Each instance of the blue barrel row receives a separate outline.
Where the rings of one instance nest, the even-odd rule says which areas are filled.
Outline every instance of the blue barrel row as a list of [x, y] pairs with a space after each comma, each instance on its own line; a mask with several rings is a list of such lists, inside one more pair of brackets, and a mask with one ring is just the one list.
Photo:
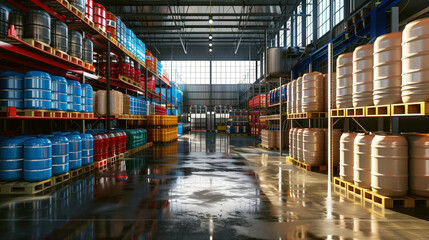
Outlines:
[[77, 132], [57, 132], [50, 135], [38, 135], [11, 137], [2, 137], [0, 140], [0, 181], [15, 181], [23, 179], [26, 181], [42, 181], [50, 178], [54, 175], [60, 175], [93, 163], [93, 138], [91, 134], [80, 134]]
[[139, 39], [137, 37], [132, 30], [127, 28], [125, 24], [122, 22], [120, 18], [117, 18], [117, 24], [116, 22], [117, 30], [117, 41], [122, 45], [129, 51], [134, 54], [137, 58], [144, 62], [145, 62], [145, 50], [146, 52], [145, 44]]
[[81, 84], [77, 81], [71, 80], [67, 80], [63, 77], [59, 76], [53, 76], [47, 73], [39, 71], [30, 71], [25, 74], [11, 71], [7, 71], [0, 74], [0, 107], [15, 107], [18, 109], [38, 109], [81, 112], [93, 112], [93, 106], [93, 90], [91, 86], [87, 84]]
[[281, 92], [279, 87], [270, 91], [268, 95], [270, 101], [270, 105], [274, 104], [279, 103], [280, 99], [280, 92], [281, 94], [281, 99], [283, 100], [287, 100], [287, 86], [286, 84], [281, 87]]

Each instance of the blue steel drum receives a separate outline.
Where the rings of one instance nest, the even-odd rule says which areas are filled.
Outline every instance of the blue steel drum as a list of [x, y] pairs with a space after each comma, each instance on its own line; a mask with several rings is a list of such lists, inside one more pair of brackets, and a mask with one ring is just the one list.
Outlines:
[[133, 33], [131, 29], [127, 28], [126, 31], [126, 48], [130, 51], [131, 51], [133, 44]]
[[82, 165], [91, 165], [93, 162], [93, 138], [91, 134], [80, 134], [80, 136], [82, 140]]
[[82, 140], [79, 134], [76, 134], [72, 133], [65, 136], [69, 139], [69, 169], [72, 170], [78, 169], [82, 167]]
[[41, 181], [46, 180], [52, 177], [52, 145], [51, 141], [47, 138], [34, 138], [28, 140], [24, 142], [24, 166], [23, 170], [24, 174], [24, 180], [29, 181]]
[[82, 107], [83, 107], [82, 111], [85, 112], [93, 112], [93, 88], [88, 84], [82, 84]]
[[51, 109], [51, 95], [52, 87], [50, 75], [48, 73], [37, 71], [30, 71], [25, 74], [24, 79], [24, 108], [29, 109]]
[[0, 181], [14, 181], [19, 180], [23, 178], [23, 164], [24, 160], [23, 149], [24, 142], [31, 137], [21, 137], [19, 138], [5, 138], [0, 141]]
[[78, 81], [72, 80], [67, 80], [68, 85], [67, 86], [67, 109], [68, 111], [81, 112], [82, 107], [81, 106], [82, 90], [81, 85]]
[[63, 77], [57, 76], [53, 76], [51, 77], [52, 83], [52, 110], [67, 111], [67, 80]]
[[0, 107], [15, 107], [19, 109], [23, 109], [23, 98], [24, 74], [17, 72], [11, 71], [7, 71], [0, 74]]
[[52, 175], [59, 175], [67, 173], [69, 170], [69, 142], [68, 137], [64, 136], [57, 135], [50, 138], [50, 139], [52, 143]]

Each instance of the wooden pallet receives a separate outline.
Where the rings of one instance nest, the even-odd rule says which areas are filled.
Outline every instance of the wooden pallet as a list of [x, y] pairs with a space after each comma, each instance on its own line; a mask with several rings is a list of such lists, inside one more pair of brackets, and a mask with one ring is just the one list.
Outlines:
[[84, 13], [79, 10], [74, 6], [70, 4], [69, 7], [69, 8], [73, 13], [79, 17], [79, 18], [84, 19], [85, 15]]
[[339, 188], [341, 189], [340, 193], [348, 196], [353, 195], [358, 197], [358, 199], [362, 199], [365, 201], [382, 208], [393, 208], [396, 206], [401, 206], [407, 208], [414, 208], [418, 204], [423, 204], [427, 207], [429, 207], [429, 198], [425, 198], [412, 196], [396, 197], [389, 197], [374, 193], [374, 192], [369, 189], [359, 187], [352, 183], [337, 177], [334, 177], [333, 181], [335, 188]]
[[295, 159], [288, 157], [289, 162], [290, 162], [299, 167], [307, 171], [318, 172], [327, 172], [328, 170], [328, 169], [327, 165], [310, 165], [303, 162], [301, 162]]
[[78, 169], [72, 170], [69, 171], [71, 178], [74, 178], [86, 173], [89, 172], [93, 171], [95, 169], [95, 165], [93, 162], [93, 164], [85, 166], [82, 166], [82, 167]]
[[69, 55], [66, 53], [62, 51], [57, 49], [53, 49], [53, 54], [67, 61], [70, 61], [70, 57], [71, 59], [70, 55]]
[[428, 116], [429, 114], [429, 102], [416, 102], [414, 103], [413, 103], [392, 104], [391, 107], [392, 116]]
[[90, 63], [84, 62], [83, 63], [83, 64], [86, 69], [91, 69], [89, 70], [94, 71], [94, 65]]
[[33, 39], [24, 39], [23, 41], [30, 45], [43, 51], [48, 53], [53, 54], [53, 48], [49, 45]]
[[357, 107], [353, 108], [346, 108], [345, 111], [347, 117], [362, 117], [366, 116], [366, 114], [365, 107]]
[[346, 115], [346, 109], [344, 108], [342, 109], [335, 109], [331, 110], [331, 117], [337, 118], [340, 117], [345, 117]]
[[72, 56], [70, 56], [70, 61], [78, 65], [84, 66], [83, 63], [84, 62], [80, 59], [76, 57]]
[[263, 148], [267, 150], [279, 150], [279, 148], [275, 147], [270, 147], [266, 145], [261, 144], [257, 145], [261, 148]]
[[99, 169], [102, 168], [107, 165], [107, 159], [104, 159], [100, 161], [96, 161], [94, 162], [95, 168]]
[[63, 111], [56, 111], [54, 112], [53, 113], [53, 117], [60, 118], [68, 118], [69, 112]]
[[43, 191], [47, 190], [52, 187], [66, 182], [70, 180], [71, 178], [69, 173], [65, 173], [65, 174], [54, 176], [49, 179], [41, 181], [35, 182], [28, 182], [23, 180], [12, 182], [0, 182], [0, 194], [7, 194], [11, 195], [20, 194], [36, 194]]
[[372, 117], [370, 116], [377, 117], [386, 117], [391, 116], [391, 105], [381, 105], [379, 106], [371, 106], [365, 107], [366, 115], [368, 117]]
[[56, 111], [44, 110], [39, 110], [33, 109], [35, 110], [17, 110], [17, 114], [18, 116], [35, 117], [53, 117], [53, 113]]

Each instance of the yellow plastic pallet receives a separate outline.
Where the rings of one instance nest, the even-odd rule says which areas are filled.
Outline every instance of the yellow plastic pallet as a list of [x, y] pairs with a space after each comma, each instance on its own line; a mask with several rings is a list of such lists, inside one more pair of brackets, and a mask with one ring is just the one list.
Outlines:
[[331, 117], [337, 118], [340, 117], [345, 117], [346, 115], [346, 109], [344, 108], [342, 109], [335, 109], [331, 110]]
[[47, 44], [41, 42], [33, 39], [24, 39], [23, 41], [30, 45], [39, 49], [43, 51], [48, 53], [53, 54], [53, 48]]
[[345, 111], [346, 111], [345, 113], [347, 117], [362, 117], [366, 116], [366, 114], [365, 107], [357, 107], [353, 108], [346, 108]]
[[279, 150], [279, 148], [275, 147], [268, 147], [267, 145], [259, 144], [258, 146], [261, 148], [263, 148], [267, 150]]
[[392, 116], [425, 116], [429, 115], [429, 102], [416, 102], [414, 103], [413, 103], [392, 104], [391, 107]]
[[377, 117], [386, 117], [391, 116], [391, 105], [381, 105], [379, 106], [371, 106], [365, 107], [366, 115], [368, 117], [372, 117], [370, 116]]
[[301, 162], [295, 159], [288, 157], [289, 162], [290, 162], [302, 169], [307, 170], [305, 171], [322, 172], [327, 172], [327, 169], [328, 171], [327, 165], [310, 165], [303, 162]]

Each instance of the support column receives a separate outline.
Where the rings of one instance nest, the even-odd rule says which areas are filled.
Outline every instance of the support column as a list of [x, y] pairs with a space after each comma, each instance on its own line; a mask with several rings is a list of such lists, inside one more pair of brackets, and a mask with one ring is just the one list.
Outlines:
[[208, 109], [210, 114], [209, 115], [209, 131], [210, 131], [214, 130], [212, 128], [212, 97], [213, 97], [212, 94], [212, 60], [210, 60], [210, 75], [209, 73], [210, 79], [210, 85], [209, 89], [210, 93], [208, 94], [210, 94], [209, 99], [209, 107]]
[[[108, 41], [107, 44], [107, 50], [106, 54], [107, 58], [106, 85], [106, 128], [108, 133], [110, 133], [111, 126], [110, 117], [110, 74], [111, 64], [111, 60], [110, 51], [111, 53], [110, 45], [110, 41]], [[110, 33], [106, 33], [108, 34], [108, 38], [110, 39]]]
[[[329, 42], [328, 49], [328, 162], [328, 183], [330, 187], [331, 185], [333, 174], [333, 163], [332, 159], [333, 153], [333, 138], [332, 134], [333, 130], [333, 120], [331, 115], [332, 101], [333, 93], [332, 95], [333, 88], [332, 90], [333, 66], [333, 44]], [[330, 195], [330, 192], [327, 193]]]

